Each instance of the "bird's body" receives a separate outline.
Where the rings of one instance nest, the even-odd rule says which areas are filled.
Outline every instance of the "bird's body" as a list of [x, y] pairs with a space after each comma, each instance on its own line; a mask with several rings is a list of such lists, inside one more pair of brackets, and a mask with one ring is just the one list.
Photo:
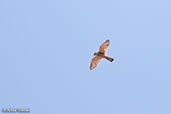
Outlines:
[[90, 70], [94, 69], [100, 61], [104, 58], [110, 61], [111, 63], [114, 59], [113, 58], [106, 56], [107, 52], [107, 49], [110, 43], [109, 39], [108, 41], [107, 39], [100, 47], [98, 52], [94, 53], [94, 57], [95, 56], [92, 60], [90, 66]]
[[102, 52], [98, 52], [98, 53], [93, 54], [96, 56], [102, 56], [102, 57], [106, 55]]

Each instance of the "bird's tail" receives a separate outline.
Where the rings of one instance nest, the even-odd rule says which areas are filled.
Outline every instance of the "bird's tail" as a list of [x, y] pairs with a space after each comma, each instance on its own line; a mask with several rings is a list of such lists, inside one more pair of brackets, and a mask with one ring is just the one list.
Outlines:
[[109, 60], [111, 62], [115, 59], [110, 57], [105, 56], [105, 59]]

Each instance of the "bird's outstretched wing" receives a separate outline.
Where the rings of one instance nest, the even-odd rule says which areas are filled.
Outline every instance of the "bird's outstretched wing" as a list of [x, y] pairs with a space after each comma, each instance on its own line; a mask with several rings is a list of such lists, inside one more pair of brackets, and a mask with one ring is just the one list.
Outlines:
[[108, 47], [109, 47], [110, 42], [111, 41], [107, 40], [100, 46], [99, 51], [104, 53], [106, 55]]
[[97, 65], [103, 58], [104, 57], [96, 56], [92, 59], [90, 66], [90, 70], [94, 69]]

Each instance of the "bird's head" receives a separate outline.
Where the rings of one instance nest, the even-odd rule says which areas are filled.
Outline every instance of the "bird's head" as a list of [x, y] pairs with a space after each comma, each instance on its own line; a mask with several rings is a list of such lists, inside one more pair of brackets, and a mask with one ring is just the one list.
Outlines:
[[98, 54], [95, 52], [94, 55], [95, 56]]

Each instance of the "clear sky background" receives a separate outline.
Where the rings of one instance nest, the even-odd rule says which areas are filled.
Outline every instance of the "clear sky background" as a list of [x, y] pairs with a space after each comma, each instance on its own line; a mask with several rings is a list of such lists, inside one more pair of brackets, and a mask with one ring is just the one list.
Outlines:
[[[83, 0], [7, 0], [1, 0], [0, 3], [0, 91], [0, 109], [4, 108], [30, 108], [32, 114], [171, 114], [171, 0]], [[110, 39], [111, 43], [107, 54], [117, 60], [113, 63], [103, 60], [94, 70], [90, 71], [89, 66], [94, 52], [98, 51], [99, 46], [107, 39]]]

